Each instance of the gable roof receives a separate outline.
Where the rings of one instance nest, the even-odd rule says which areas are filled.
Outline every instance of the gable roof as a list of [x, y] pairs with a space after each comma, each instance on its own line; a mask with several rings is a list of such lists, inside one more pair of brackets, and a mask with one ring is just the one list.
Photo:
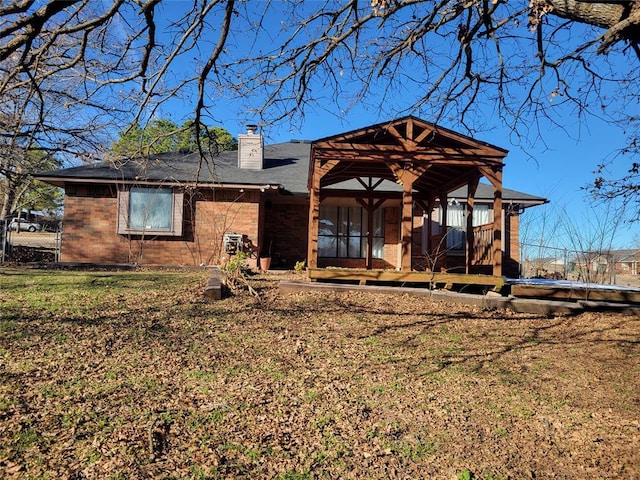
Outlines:
[[321, 188], [356, 178], [374, 177], [394, 181], [401, 181], [402, 170], [411, 170], [416, 177], [412, 183], [414, 190], [433, 193], [450, 192], [483, 175], [498, 182], [495, 172], [501, 172], [507, 150], [488, 144], [412, 116], [402, 118], [314, 141], [312, 149], [313, 168], [318, 168], [329, 162], [338, 163], [321, 175]]
[[390, 145], [403, 145], [407, 151], [417, 146], [429, 150], [431, 155], [438, 153], [450, 155], [461, 155], [478, 154], [502, 158], [508, 154], [508, 150], [473, 138], [410, 115], [401, 118], [322, 138], [312, 142], [316, 144], [335, 145], [338, 149], [341, 144], [365, 144]]

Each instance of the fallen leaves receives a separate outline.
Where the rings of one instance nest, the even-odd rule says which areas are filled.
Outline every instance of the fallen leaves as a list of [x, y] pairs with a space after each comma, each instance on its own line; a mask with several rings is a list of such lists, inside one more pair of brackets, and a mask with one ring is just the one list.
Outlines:
[[[28, 286], [12, 288], [11, 299], [0, 293], [0, 476], [7, 478], [157, 478], [455, 478], [467, 469], [477, 478], [520, 478], [522, 472], [542, 478], [630, 477], [639, 475], [640, 426], [637, 393], [640, 389], [639, 318], [591, 313], [575, 317], [553, 319], [450, 305], [399, 295], [305, 293], [280, 297], [274, 281], [262, 276], [250, 279], [261, 300], [242, 294], [210, 304], [201, 300], [206, 274], [177, 272], [96, 275], [60, 271], [53, 280], [45, 271], [28, 274]], [[45, 293], [33, 285], [60, 282]], [[38, 303], [44, 293], [47, 304]]]

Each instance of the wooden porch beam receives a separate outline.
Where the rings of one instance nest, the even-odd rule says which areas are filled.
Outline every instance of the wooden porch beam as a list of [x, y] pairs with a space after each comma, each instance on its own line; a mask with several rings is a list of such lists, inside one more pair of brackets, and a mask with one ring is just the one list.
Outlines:
[[469, 172], [463, 175], [461, 175], [449, 182], [441, 184], [441, 189], [447, 192], [447, 193], [457, 189], [471, 181], [478, 175], [477, 171], [473, 172]]
[[[336, 155], [336, 152], [347, 152], [351, 151], [364, 152], [391, 152], [396, 151], [401, 152], [405, 151], [401, 146], [389, 144], [355, 143], [332, 141], [329, 141], [314, 145], [319, 156], [332, 155]], [[501, 159], [505, 157], [505, 153], [494, 149], [490, 147], [481, 146], [475, 147], [460, 147], [456, 148], [448, 147], [441, 147], [434, 145], [427, 150], [422, 149], [418, 153], [422, 155], [434, 155], [463, 156], [496, 158]], [[395, 137], [406, 141], [394, 127], [388, 131]], [[402, 143], [403, 146], [408, 145], [415, 147], [417, 145], [413, 139], [411, 142]]]

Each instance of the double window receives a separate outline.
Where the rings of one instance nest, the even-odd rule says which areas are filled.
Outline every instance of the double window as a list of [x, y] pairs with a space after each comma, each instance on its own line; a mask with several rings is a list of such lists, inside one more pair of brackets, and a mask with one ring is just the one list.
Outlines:
[[118, 234], [182, 236], [183, 192], [176, 192], [170, 188], [159, 187], [159, 188], [133, 187], [129, 190], [119, 192], [118, 201]]
[[[367, 257], [368, 215], [366, 210], [360, 207], [326, 206], [320, 206], [318, 246], [319, 257], [348, 258], [363, 258]], [[381, 207], [373, 213], [372, 252], [374, 258], [383, 258], [384, 236], [384, 211]]]

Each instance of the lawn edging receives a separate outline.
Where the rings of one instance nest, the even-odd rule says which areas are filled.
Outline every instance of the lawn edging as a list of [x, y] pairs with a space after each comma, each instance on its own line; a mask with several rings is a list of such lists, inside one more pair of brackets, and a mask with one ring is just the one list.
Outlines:
[[443, 290], [431, 290], [423, 288], [407, 287], [366, 286], [331, 283], [290, 281], [282, 280], [279, 284], [279, 291], [284, 294], [296, 293], [303, 291], [331, 291], [335, 292], [348, 291], [360, 291], [364, 292], [403, 295], [409, 295], [428, 298], [435, 301], [442, 301], [451, 303], [471, 305], [486, 309], [498, 309], [509, 310], [520, 313], [530, 313], [548, 315], [575, 315], [587, 311], [609, 311], [636, 315], [640, 315], [640, 305], [604, 302], [584, 301], [571, 302], [567, 301], [521, 298], [510, 296], [502, 296], [489, 294], [485, 295], [462, 293]]

